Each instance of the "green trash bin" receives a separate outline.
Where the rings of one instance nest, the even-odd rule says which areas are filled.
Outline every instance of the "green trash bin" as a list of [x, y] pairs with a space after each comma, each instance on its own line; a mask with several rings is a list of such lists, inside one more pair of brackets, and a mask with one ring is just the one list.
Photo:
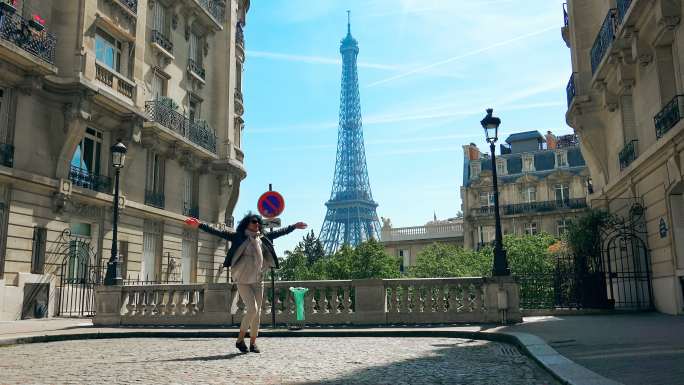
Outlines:
[[304, 300], [305, 296], [309, 289], [300, 287], [290, 287], [289, 290], [291, 291], [294, 298], [296, 308], [296, 312], [297, 326], [302, 327], [304, 323], [305, 318], [304, 309]]

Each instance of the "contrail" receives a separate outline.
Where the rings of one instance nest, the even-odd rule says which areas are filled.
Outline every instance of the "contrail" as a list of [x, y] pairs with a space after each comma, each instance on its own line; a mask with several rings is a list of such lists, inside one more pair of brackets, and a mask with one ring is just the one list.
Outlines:
[[553, 26], [544, 29], [526, 34], [501, 42], [485, 47], [454, 57], [447, 59], [422, 67], [418, 68], [381, 80], [369, 84], [365, 87], [372, 87], [390, 82], [399, 79], [418, 73], [421, 73], [433, 68], [449, 63], [468, 57], [499, 47], [534, 36], [542, 34], [551, 30], [555, 30], [559, 27]]

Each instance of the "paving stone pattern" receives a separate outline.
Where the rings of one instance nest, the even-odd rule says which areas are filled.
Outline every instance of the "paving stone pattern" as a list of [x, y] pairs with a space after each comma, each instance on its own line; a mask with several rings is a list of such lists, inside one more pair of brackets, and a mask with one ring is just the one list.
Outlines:
[[262, 354], [238, 354], [232, 339], [171, 339], [149, 338], [69, 341], [21, 345], [0, 348], [0, 384], [256, 384], [389, 384], [393, 385], [442, 384], [508, 384], [512, 385], [559, 384], [551, 376], [512, 346], [493, 342], [448, 338], [299, 338], [263, 338], [258, 341]]

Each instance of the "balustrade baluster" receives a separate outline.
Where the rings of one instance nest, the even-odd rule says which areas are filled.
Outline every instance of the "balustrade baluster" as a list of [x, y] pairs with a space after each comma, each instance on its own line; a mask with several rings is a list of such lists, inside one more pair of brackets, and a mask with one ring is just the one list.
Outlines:
[[126, 309], [125, 316], [130, 316], [132, 315], [135, 308], [134, 302], [135, 300], [134, 293], [131, 291], [127, 291], [125, 296], [124, 307]]
[[168, 315], [176, 315], [177, 308], [176, 307], [176, 302], [175, 300], [176, 294], [175, 290], [171, 289], [168, 289], [167, 292], [168, 297], [168, 301], [166, 307], [166, 311]]
[[353, 311], [353, 307], [351, 297], [351, 291], [354, 290], [351, 286], [347, 286], [344, 288], [344, 292], [343, 307], [345, 312], [348, 313], [352, 313]]
[[409, 286], [407, 285], [402, 285], [401, 287], [400, 285], [401, 293], [400, 312], [404, 313], [408, 313], [410, 311], [409, 294]]
[[196, 290], [192, 290], [190, 291], [191, 303], [191, 312], [194, 316], [195, 315], [199, 313], [198, 299], [198, 295], [200, 293]]
[[323, 310], [322, 314], [328, 314], [332, 313], [330, 307], [330, 302], [328, 299], [329, 293], [331, 293], [331, 289], [328, 287], [324, 287], [320, 289], [321, 297], [322, 295]]
[[430, 313], [434, 312], [433, 306], [434, 302], [433, 298], [434, 296], [434, 290], [435, 288], [429, 284], [425, 287], [424, 304], [424, 308], [423, 312]]
[[145, 290], [145, 315], [149, 316], [153, 315], [154, 304], [154, 300], [153, 296], [154, 292], [150, 289], [146, 289], [148, 290]]
[[135, 300], [136, 298], [135, 307], [135, 311], [136, 315], [144, 315], [144, 303], [145, 299], [144, 292], [140, 290], [136, 290], [135, 293]]
[[461, 312], [462, 304], [461, 300], [463, 291], [462, 292], [462, 287], [459, 283], [455, 285], [449, 285], [449, 311], [455, 313]]
[[336, 314], [337, 314], [341, 313], [340, 306], [340, 302], [339, 297], [341, 288], [339, 287], [334, 287], [332, 288], [331, 289], [331, 313]]
[[445, 288], [441, 283], [440, 285], [435, 287], [435, 300], [436, 298], [435, 312], [439, 313], [443, 313], [446, 311], [445, 306], [444, 295], [445, 297]]

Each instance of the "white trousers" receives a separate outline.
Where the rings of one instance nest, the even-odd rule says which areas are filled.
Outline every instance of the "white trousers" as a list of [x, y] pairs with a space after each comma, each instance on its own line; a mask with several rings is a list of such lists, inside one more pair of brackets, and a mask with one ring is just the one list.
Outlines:
[[237, 287], [240, 297], [245, 304], [247, 312], [243, 317], [240, 327], [240, 330], [246, 332], [248, 327], [250, 330], [250, 337], [255, 338], [257, 337], [260, 324], [260, 320], [263, 298], [264, 285], [260, 281], [259, 283], [247, 284], [237, 284]]

